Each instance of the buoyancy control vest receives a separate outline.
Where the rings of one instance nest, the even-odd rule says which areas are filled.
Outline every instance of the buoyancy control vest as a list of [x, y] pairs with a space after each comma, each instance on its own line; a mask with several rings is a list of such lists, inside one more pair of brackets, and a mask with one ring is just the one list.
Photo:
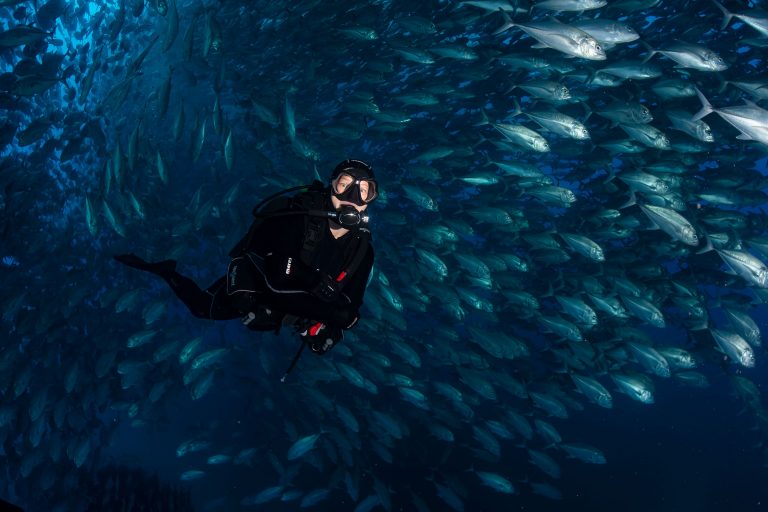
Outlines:
[[[331, 210], [330, 197], [327, 188], [319, 181], [315, 180], [311, 185], [286, 189], [270, 196], [253, 208], [254, 219], [247, 234], [237, 243], [229, 253], [230, 258], [240, 257], [249, 251], [256, 231], [265, 219], [287, 215], [305, 215], [304, 230], [300, 258], [305, 265], [312, 266], [324, 229], [328, 229], [326, 220], [339, 214]], [[336, 276], [330, 276], [341, 290], [355, 273], [364, 259], [371, 239], [371, 234], [366, 220], [349, 234], [355, 238], [346, 250], [340, 273]], [[303, 191], [291, 198], [280, 200], [279, 196], [298, 190]], [[269, 211], [261, 211], [264, 206], [269, 206]]]

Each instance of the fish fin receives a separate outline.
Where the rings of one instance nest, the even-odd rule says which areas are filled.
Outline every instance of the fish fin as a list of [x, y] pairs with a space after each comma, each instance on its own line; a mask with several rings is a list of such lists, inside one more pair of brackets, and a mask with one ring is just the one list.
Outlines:
[[514, 117], [523, 113], [519, 103], [516, 98], [513, 98], [513, 101], [515, 109], [511, 116], [512, 117]]
[[709, 326], [707, 321], [706, 321], [701, 322], [701, 323], [690, 326], [687, 327], [688, 330], [696, 331], [700, 331], [709, 329]]
[[697, 121], [715, 111], [712, 106], [707, 99], [696, 86], [695, 90], [702, 104], [702, 109], [693, 116], [692, 121]]
[[696, 254], [701, 254], [714, 250], [714, 247], [706, 231], [702, 228], [703, 233], [706, 240], [706, 246], [701, 249], [697, 251], [696, 250]]
[[630, 190], [630, 196], [626, 203], [618, 208], [620, 210], [637, 204], [637, 199], [636, 194], [634, 190]]
[[718, 94], [722, 93], [730, 82], [723, 79], [723, 78], [720, 73], [716, 73], [719, 83]]
[[748, 99], [744, 98], [743, 100], [746, 105], [750, 107], [760, 108], [756, 103]]
[[470, 147], [474, 150], [474, 148], [478, 146], [484, 142], [487, 142], [488, 140], [488, 139], [481, 135], [480, 138], [481, 139]]
[[752, 137], [746, 134], [743, 133], [737, 136], [736, 135], [736, 139], [749, 141], [754, 140]]
[[594, 80], [599, 72], [591, 68], [587, 71], [589, 75], [585, 81], [585, 85], [589, 86], [590, 85], [591, 85]]
[[500, 11], [504, 19], [504, 24], [492, 33], [492, 35], [496, 35], [506, 31], [511, 28], [515, 26], [515, 24], [507, 13], [503, 9], [499, 8], [499, 12]]
[[645, 228], [646, 231], [656, 231], [661, 229], [655, 222], [651, 221], [651, 225], [650, 226]]
[[490, 122], [484, 110], [484, 109], [481, 108], [481, 114], [483, 118], [484, 119], [480, 122], [473, 125], [473, 126], [477, 127], [478, 126], [482, 126], [490, 124]]
[[727, 274], [734, 276], [738, 276], [738, 273], [734, 270], [732, 266], [726, 262], [724, 262], [726, 267], [727, 268], [721, 271]]
[[645, 41], [639, 40], [640, 44], [649, 52], [649, 55], [642, 60], [643, 64], [649, 61], [655, 54], [659, 52], [653, 48], [647, 43]]
[[536, 49], [546, 49], [550, 47], [545, 44], [541, 43], [536, 43], [532, 45], [531, 48]]
[[713, 2], [722, 12], [724, 16], [724, 20], [721, 26], [721, 30], [725, 29], [731, 21], [733, 14], [730, 12], [722, 5], [716, 0], [713, 0]]

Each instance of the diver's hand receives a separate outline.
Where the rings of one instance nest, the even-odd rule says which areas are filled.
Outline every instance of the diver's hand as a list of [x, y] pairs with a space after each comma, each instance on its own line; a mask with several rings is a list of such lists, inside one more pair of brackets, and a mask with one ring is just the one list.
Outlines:
[[263, 326], [257, 321], [257, 314], [254, 312], [248, 312], [241, 320], [243, 324], [251, 330], [262, 330]]
[[312, 289], [311, 294], [315, 297], [325, 302], [337, 302], [341, 292], [339, 281], [324, 273], [320, 278], [319, 283]]
[[318, 355], [322, 355], [329, 351], [338, 343], [343, 340], [343, 330], [329, 327], [322, 323], [318, 322], [310, 326], [300, 334], [303, 341], [307, 343], [312, 351]]
[[253, 312], [248, 312], [241, 320], [243, 324], [247, 326], [251, 325], [254, 321], [257, 315]]
[[258, 331], [271, 330], [280, 325], [282, 321], [282, 313], [262, 306], [258, 306], [255, 311], [249, 311], [241, 320], [243, 324], [251, 330]]

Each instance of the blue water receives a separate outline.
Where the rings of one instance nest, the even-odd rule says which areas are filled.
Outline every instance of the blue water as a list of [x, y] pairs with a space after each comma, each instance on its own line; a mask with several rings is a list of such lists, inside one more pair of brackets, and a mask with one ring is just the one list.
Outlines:
[[[629, 80], [616, 89], [598, 89], [566, 70], [593, 76], [604, 64], [645, 58], [645, 47], [636, 43], [609, 48], [607, 62], [565, 58], [562, 52], [529, 48], [533, 39], [517, 29], [492, 37], [503, 17], [459, 2], [242, 2], [179, 2], [179, 33], [168, 51], [163, 51], [169, 18], [151, 1], [136, 18], [137, 0], [126, 0], [123, 26], [118, 2], [51, 2], [0, 7], [1, 34], [21, 24], [44, 25], [52, 30], [39, 41], [0, 49], [0, 468], [0, 497], [33, 512], [102, 510], [93, 502], [108, 495], [128, 501], [149, 494], [152, 479], [188, 497], [195, 511], [298, 510], [301, 497], [318, 488], [330, 491], [327, 499], [306, 510], [353, 511], [370, 496], [381, 496], [397, 511], [452, 511], [436, 484], [455, 492], [467, 512], [524, 511], [761, 511], [768, 500], [768, 417], [763, 396], [749, 406], [736, 392], [733, 376], [745, 377], [762, 393], [768, 384], [766, 350], [755, 346], [755, 368], [743, 368], [721, 354], [708, 330], [685, 331], [669, 280], [695, 285], [709, 313], [708, 328], [728, 328], [720, 300], [736, 293], [752, 303], [746, 309], [764, 333], [768, 326], [768, 310], [755, 285], [730, 275], [716, 254], [698, 255], [661, 231], [650, 231], [637, 207], [622, 208], [623, 219], [634, 218], [632, 246], [594, 234], [601, 225], [583, 221], [599, 208], [619, 207], [631, 197], [620, 175], [666, 159], [688, 165], [681, 187], [672, 187], [689, 208], [679, 213], [693, 223], [704, 246], [705, 214], [737, 210], [753, 220], [747, 228], [719, 229], [764, 260], [748, 241], [766, 236], [765, 205], [719, 205], [700, 200], [699, 192], [761, 192], [766, 184], [766, 144], [737, 141], [738, 130], [713, 113], [705, 118], [717, 140], [700, 153], [647, 149], [639, 155], [610, 154], [599, 146], [627, 135], [593, 112], [620, 98], [650, 107], [658, 128], [675, 143], [695, 140], [671, 128], [664, 111], [676, 107], [692, 114], [702, 107], [696, 97], [667, 101], [650, 91], [654, 81]], [[287, 328], [278, 336], [247, 331], [238, 321], [216, 322], [194, 319], [160, 279], [118, 265], [111, 256], [132, 251], [150, 260], [177, 258], [180, 271], [205, 288], [225, 272], [229, 250], [250, 226], [252, 206], [276, 191], [327, 177], [337, 163], [348, 156], [372, 163], [383, 194], [370, 208], [376, 261], [359, 322], [343, 343], [322, 359], [306, 352], [284, 384], [279, 380], [298, 348], [297, 336]], [[607, 283], [618, 268], [662, 309], [668, 328], [656, 330], [634, 317], [618, 322], [598, 312], [598, 327], [584, 332], [588, 344], [619, 349], [622, 323], [645, 332], [651, 345], [681, 347], [695, 355], [709, 386], [701, 389], [653, 375], [631, 358], [591, 361], [578, 373], [595, 378], [613, 394], [613, 408], [602, 409], [577, 392], [555, 352], [568, 346], [525, 312], [511, 308], [502, 291], [523, 289], [539, 298], [546, 316], [563, 313], [551, 294], [580, 295], [581, 277], [588, 275]], [[742, 22], [720, 30], [721, 14], [713, 4], [667, 2], [636, 12], [599, 11], [599, 16], [625, 20], [654, 49], [682, 37], [719, 53], [731, 67], [721, 74], [679, 68], [667, 57], [652, 56], [664, 75], [694, 82], [718, 110], [739, 105], [751, 97], [723, 80], [758, 79], [767, 65], [763, 49], [741, 41], [757, 34]], [[472, 433], [494, 419], [513, 431], [506, 410], [552, 423], [566, 443], [585, 443], [603, 452], [607, 465], [584, 464], [541, 440], [497, 437], [499, 458]], [[532, 200], [530, 185], [507, 175], [500, 186], [469, 186], [459, 178], [496, 169], [486, 161], [530, 163], [579, 197], [572, 207]], [[519, 236], [554, 231], [592, 236], [607, 253], [600, 265], [560, 243], [571, 260], [549, 265]], [[516, 111], [516, 100], [526, 111], [550, 106], [584, 123], [593, 139], [582, 143], [553, 134]], [[493, 122], [523, 125], [544, 135], [553, 149], [545, 154], [493, 146], [503, 138], [492, 127], [479, 125], [484, 113]], [[485, 257], [513, 253], [530, 265], [530, 272], [492, 270], [489, 291], [455, 255]], [[28, 96], [18, 93], [24, 66], [40, 65], [44, 53], [67, 53], [50, 88]], [[472, 340], [474, 327], [521, 339], [531, 354], [511, 361], [495, 357]], [[568, 84], [578, 101], [552, 106], [510, 86], [545, 78]], [[654, 404], [644, 405], [618, 392], [608, 373], [648, 374], [654, 385]], [[552, 418], [524, 395], [530, 391], [552, 391], [584, 406], [564, 419]], [[434, 57], [434, 64], [417, 64], [396, 50], [429, 48], [459, 44], [478, 55], [472, 61]], [[104, 102], [154, 35], [159, 35], [122, 104], [110, 109]], [[178, 359], [183, 346], [202, 336], [195, 355], [225, 347], [224, 359], [198, 375]], [[479, 221], [471, 212], [482, 205], [522, 212], [528, 225], [515, 229]], [[439, 226], [461, 232], [455, 221], [475, 229], [439, 247], [415, 235], [415, 229]], [[516, 69], [493, 60], [508, 53], [541, 58], [566, 71]], [[98, 488], [99, 470], [132, 467], [146, 478]], [[432, 251], [446, 263], [450, 273], [442, 282], [418, 260], [415, 248]], [[416, 34], [400, 29], [396, 20], [415, 15], [438, 24], [439, 34]], [[561, 478], [551, 478], [529, 461], [528, 448], [545, 452], [561, 467]], [[479, 471], [494, 472], [515, 486], [515, 494], [505, 495], [481, 484]], [[315, 448], [293, 462], [287, 456], [295, 440], [320, 433]], [[398, 97], [428, 90], [440, 99], [437, 106], [404, 105]], [[458, 371], [470, 370], [494, 388], [496, 399], [484, 398]], [[38, 139], [23, 147], [20, 135], [36, 119], [51, 124]], [[394, 381], [426, 395], [427, 411], [404, 400]], [[338, 28], [375, 27], [376, 41], [349, 39]], [[147, 328], [157, 331], [147, 346], [126, 348], [127, 338]], [[632, 269], [644, 263], [662, 268], [661, 279], [638, 279]], [[440, 211], [426, 211], [403, 185], [428, 193]], [[259, 492], [279, 484], [285, 488], [267, 504], [248, 504]], [[563, 495], [558, 501], [534, 494], [531, 483], [548, 483]], [[436, 392], [437, 382], [455, 386], [463, 395], [458, 405]], [[416, 156], [440, 146], [456, 150], [449, 156], [422, 163]], [[448, 301], [459, 292], [475, 295], [494, 306], [493, 314], [473, 306], [467, 296]], [[360, 426], [356, 433], [340, 418], [336, 405], [349, 409]], [[452, 431], [453, 442], [439, 441], [427, 427], [437, 424]], [[203, 44], [220, 27], [222, 46], [203, 55]], [[199, 159], [194, 158], [195, 133], [205, 118], [206, 128]], [[160, 118], [162, 86], [172, 76], [167, 114]], [[342, 375], [345, 364], [368, 380], [361, 388]], [[522, 384], [523, 398], [504, 388], [504, 375]], [[91, 91], [80, 101], [86, 74], [98, 65]], [[206, 446], [179, 457], [176, 450], [191, 440]], [[734, 188], [714, 183], [741, 175], [751, 180]], [[404, 360], [397, 343], [418, 354], [420, 366]], [[360, 137], [333, 135], [328, 127], [363, 131]], [[234, 163], [228, 167], [224, 141], [232, 133]], [[178, 142], [172, 131], [183, 105], [185, 120]], [[192, 26], [192, 56], [184, 56], [184, 38]], [[212, 376], [213, 384], [194, 400], [194, 389]], [[168, 184], [158, 175], [158, 154], [167, 168]], [[386, 300], [393, 293], [406, 305], [401, 312]], [[154, 360], [158, 349], [173, 345], [166, 360]], [[403, 127], [379, 114], [406, 115]], [[591, 13], [555, 13], [566, 22]], [[214, 123], [214, 103], [219, 102], [223, 124]], [[215, 455], [232, 457], [221, 465], [207, 463]], [[77, 149], [68, 161], [62, 153], [70, 142]], [[295, 135], [290, 134], [288, 110], [294, 110]], [[303, 493], [290, 502], [281, 501], [291, 490]], [[265, 119], [259, 108], [271, 111], [277, 124]], [[114, 357], [99, 377], [100, 361]], [[34, 14], [45, 5], [51, 20]], [[135, 168], [125, 170], [135, 148]], [[388, 434], [383, 417], [396, 424]], [[118, 184], [116, 161], [124, 168]], [[423, 178], [432, 169], [440, 178]]]

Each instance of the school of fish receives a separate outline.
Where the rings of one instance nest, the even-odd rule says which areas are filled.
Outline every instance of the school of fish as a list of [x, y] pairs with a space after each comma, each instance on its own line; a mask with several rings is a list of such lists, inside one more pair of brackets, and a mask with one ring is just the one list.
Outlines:
[[[105, 489], [102, 506], [141, 511], [142, 487], [152, 485], [166, 510], [270, 510], [279, 503], [312, 510], [477, 510], [478, 497], [491, 491], [509, 505], [522, 495], [560, 501], [561, 462], [568, 457], [590, 465], [608, 462], [596, 439], [569, 438], [567, 418], [626, 399], [653, 406], [656, 381], [669, 380], [707, 392], [711, 375], [726, 374], [757, 428], [749, 435], [768, 447], [768, 411], [754, 378], [764, 359], [759, 312], [768, 299], [768, 235], [766, 228], [768, 137], [768, 17], [755, 2], [620, 0], [339, 1], [63, 0], [0, 0], [0, 417], [1, 497], [14, 497], [33, 511], [102, 510], [83, 484]], [[228, 250], [246, 233], [255, 203], [281, 189], [326, 179], [334, 165], [349, 156], [372, 163], [382, 192], [370, 210], [376, 261], [359, 323], [332, 352], [321, 358], [306, 354], [284, 384], [278, 379], [298, 344], [295, 335], [253, 334], [239, 324], [193, 319], [162, 282], [115, 265], [111, 255], [134, 251], [150, 260], [174, 259], [204, 287], [226, 271]], [[169, 487], [105, 466], [126, 425], [140, 438], [169, 423], [180, 407], [195, 418], [166, 453], [182, 467]], [[416, 479], [396, 479], [405, 468]]]

